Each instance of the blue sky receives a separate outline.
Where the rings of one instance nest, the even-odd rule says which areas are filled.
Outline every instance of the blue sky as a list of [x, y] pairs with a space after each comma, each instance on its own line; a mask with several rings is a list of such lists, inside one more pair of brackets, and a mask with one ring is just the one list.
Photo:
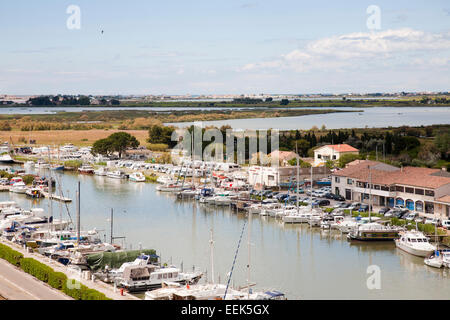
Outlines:
[[[446, 1], [216, 1], [182, 1], [46, 0], [35, 1], [5, 0], [0, 3], [0, 93], [17, 94], [188, 94], [295, 93], [318, 93], [421, 91], [448, 91], [450, 82], [450, 3]], [[70, 15], [65, 12], [69, 5], [78, 5], [81, 11], [81, 30], [69, 30], [65, 24]], [[365, 11], [370, 4], [380, 7], [381, 29], [370, 31], [365, 23], [369, 16]]]

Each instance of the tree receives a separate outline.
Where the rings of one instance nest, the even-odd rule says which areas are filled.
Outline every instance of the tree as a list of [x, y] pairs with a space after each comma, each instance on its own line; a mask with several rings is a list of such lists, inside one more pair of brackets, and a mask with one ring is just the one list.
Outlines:
[[121, 158], [124, 151], [128, 148], [135, 148], [139, 146], [139, 141], [133, 136], [128, 133], [124, 132], [117, 132], [104, 139], [97, 140], [93, 145], [92, 152], [93, 154], [97, 154], [108, 155], [116, 151], [119, 155], [119, 158]]
[[280, 105], [288, 105], [289, 104], [289, 100], [287, 99], [282, 99], [280, 103]]
[[351, 162], [360, 158], [361, 157], [357, 154], [345, 154], [341, 156], [340, 157], [338, 160], [338, 165], [340, 168], [344, 168], [346, 164], [347, 164]]
[[161, 143], [166, 144], [172, 147], [176, 144], [176, 140], [175, 142], [171, 140], [171, 138], [172, 134], [175, 129], [172, 127], [163, 126], [159, 125], [152, 125], [149, 129], [149, 137], [147, 141], [150, 143], [156, 144], [160, 144]]
[[81, 105], [90, 105], [90, 101], [89, 97], [85, 96], [81, 96], [78, 100], [78, 103]]
[[441, 153], [442, 154], [443, 158], [447, 158], [449, 154], [450, 146], [450, 134], [448, 133], [441, 133], [443, 134], [438, 134], [435, 139], [434, 143], [436, 147]]

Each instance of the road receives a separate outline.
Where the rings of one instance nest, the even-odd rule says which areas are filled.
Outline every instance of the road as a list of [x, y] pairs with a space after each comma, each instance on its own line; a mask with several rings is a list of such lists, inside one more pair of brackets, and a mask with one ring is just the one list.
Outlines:
[[73, 300], [61, 292], [52, 288], [28, 274], [10, 264], [0, 258], [0, 296], [1, 296], [9, 300]]

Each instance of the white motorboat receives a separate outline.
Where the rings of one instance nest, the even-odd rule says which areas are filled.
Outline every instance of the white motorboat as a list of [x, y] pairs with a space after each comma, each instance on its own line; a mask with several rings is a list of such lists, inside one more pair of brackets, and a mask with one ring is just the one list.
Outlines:
[[120, 179], [124, 179], [128, 176], [122, 171], [118, 170], [110, 172], [107, 172], [106, 176], [110, 178]]
[[50, 168], [50, 164], [45, 162], [39, 161], [35, 163], [35, 168], [38, 169], [46, 169]]
[[88, 165], [84, 165], [79, 168], [78, 167], [78, 172], [82, 174], [93, 174], [95, 170], [94, 169], [92, 166]]
[[259, 216], [267, 216], [269, 215], [269, 211], [274, 209], [278, 209], [282, 207], [283, 206], [279, 203], [267, 203], [269, 204], [264, 204], [261, 209], [259, 214], [261, 215]]
[[182, 190], [182, 189], [181, 185], [170, 183], [171, 184], [159, 185], [156, 188], [157, 191], [164, 192], [178, 192]]
[[355, 228], [359, 224], [356, 220], [352, 219], [344, 219], [343, 221], [338, 224], [337, 229], [343, 233], [348, 233]]
[[108, 172], [108, 169], [106, 167], [102, 166], [98, 168], [99, 169], [94, 170], [94, 174], [100, 176], [106, 176]]
[[272, 208], [267, 210], [268, 215], [272, 217], [278, 217], [276, 216], [282, 217], [287, 212], [292, 213], [296, 212], [296, 206], [292, 205], [284, 205], [286, 206]]
[[440, 268], [444, 265], [443, 262], [443, 257], [437, 249], [435, 252], [434, 252], [428, 257], [424, 259], [424, 263], [428, 266], [436, 268]]
[[146, 180], [145, 176], [140, 172], [132, 172], [134, 173], [130, 174], [129, 179], [130, 181], [139, 182], [145, 182]]
[[396, 246], [400, 249], [409, 253], [413, 255], [423, 257], [427, 257], [431, 255], [436, 249], [435, 245], [430, 244], [428, 240], [423, 233], [415, 230], [411, 230], [406, 232], [402, 234], [400, 238], [395, 240]]
[[166, 175], [162, 175], [157, 178], [157, 182], [161, 184], [171, 184], [175, 183], [174, 179], [171, 177]]
[[450, 268], [450, 251], [448, 250], [445, 250], [441, 251], [441, 252], [443, 259], [443, 266], [449, 268]]
[[334, 221], [330, 224], [330, 228], [333, 229], [339, 229], [339, 228], [341, 224], [345, 219], [344, 216], [336, 215], [334, 217]]
[[12, 157], [7, 153], [4, 153], [0, 155], [0, 163], [13, 163], [14, 161]]
[[308, 220], [308, 224], [312, 227], [319, 227], [321, 226], [322, 218], [320, 215], [316, 214], [313, 213]]
[[23, 194], [26, 193], [27, 189], [26, 184], [22, 181], [21, 181], [13, 184], [9, 190], [10, 192]]
[[185, 284], [196, 284], [204, 274], [201, 272], [182, 272], [179, 268], [173, 267], [162, 268], [158, 266], [148, 264], [143, 266], [128, 266], [124, 268], [122, 278], [121, 276], [118, 284], [132, 292], [161, 288], [164, 281]]

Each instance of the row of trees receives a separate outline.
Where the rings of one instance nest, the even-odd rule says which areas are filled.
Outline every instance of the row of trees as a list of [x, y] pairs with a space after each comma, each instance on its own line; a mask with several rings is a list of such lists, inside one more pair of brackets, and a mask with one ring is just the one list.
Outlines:
[[[30, 98], [26, 103], [33, 106], [42, 106], [63, 105], [90, 105], [91, 101], [90, 97], [86, 96], [76, 96], [60, 95], [55, 96], [41, 96]], [[120, 101], [116, 99], [106, 100], [104, 97], [97, 102], [101, 105], [108, 105], [106, 104], [115, 105], [120, 105]]]

